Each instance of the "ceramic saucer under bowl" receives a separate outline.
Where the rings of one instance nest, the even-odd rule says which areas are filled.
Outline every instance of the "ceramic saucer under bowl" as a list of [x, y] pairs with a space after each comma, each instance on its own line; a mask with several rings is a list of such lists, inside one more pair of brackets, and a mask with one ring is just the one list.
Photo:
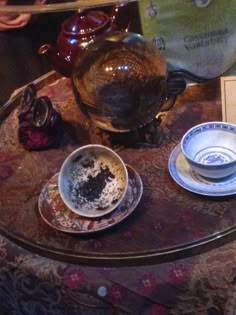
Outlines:
[[230, 176], [224, 178], [218, 179], [212, 179], [204, 178], [194, 171], [193, 171], [182, 153], [180, 143], [174, 149], [170, 155], [168, 165], [170, 173], [175, 182], [185, 189], [192, 192], [203, 195], [210, 196], [227, 196], [231, 195], [236, 194], [236, 173]]
[[129, 177], [128, 188], [125, 197], [119, 206], [112, 212], [101, 218], [89, 218], [83, 217], [71, 211], [64, 203], [61, 198], [58, 188], [58, 174], [55, 174], [44, 187], [39, 197], [38, 205], [40, 214], [44, 221], [54, 228], [61, 231], [71, 233], [90, 233], [107, 229], [122, 221], [132, 213], [138, 204], [141, 198], [143, 190], [143, 186], [142, 181], [138, 173], [130, 165], [126, 165]]

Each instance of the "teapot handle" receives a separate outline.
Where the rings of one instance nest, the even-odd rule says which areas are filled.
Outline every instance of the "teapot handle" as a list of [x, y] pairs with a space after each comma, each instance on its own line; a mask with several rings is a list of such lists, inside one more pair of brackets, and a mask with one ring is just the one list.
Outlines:
[[130, 29], [133, 23], [134, 19], [134, 12], [130, 4], [120, 3], [122, 4], [118, 4], [111, 7], [110, 13], [109, 15], [112, 23], [118, 27], [121, 31], [126, 31], [126, 32], [130, 31]]

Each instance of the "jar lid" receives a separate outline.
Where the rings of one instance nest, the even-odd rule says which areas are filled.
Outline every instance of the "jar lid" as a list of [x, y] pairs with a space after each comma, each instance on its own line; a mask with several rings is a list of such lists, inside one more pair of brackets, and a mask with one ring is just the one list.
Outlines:
[[65, 34], [65, 35], [82, 36], [94, 33], [100, 30], [104, 27], [109, 23], [110, 19], [104, 12], [100, 11], [84, 11], [80, 13], [77, 13], [65, 21], [62, 26], [62, 29]]

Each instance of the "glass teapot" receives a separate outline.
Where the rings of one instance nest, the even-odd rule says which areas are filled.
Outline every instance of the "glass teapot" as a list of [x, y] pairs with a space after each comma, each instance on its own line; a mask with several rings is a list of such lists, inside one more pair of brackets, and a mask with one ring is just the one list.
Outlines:
[[182, 76], [169, 75], [166, 64], [164, 59], [157, 48], [147, 41], [139, 34], [128, 32], [115, 31], [107, 34], [97, 41], [85, 47], [75, 62], [72, 74], [72, 86], [76, 101], [82, 113], [98, 127], [107, 130], [117, 132], [124, 132], [139, 128], [151, 122], [160, 110], [165, 109], [172, 105], [177, 94], [179, 94], [185, 89], [186, 83]]
[[[54, 47], [50, 44], [43, 44], [38, 51], [40, 55], [47, 55], [52, 66], [55, 70], [64, 76], [70, 77], [71, 75], [73, 64], [75, 60], [85, 46], [101, 36], [105, 33], [119, 29], [124, 29], [128, 30], [132, 20], [132, 12], [128, 5], [119, 5], [111, 7], [108, 14], [100, 10], [88, 10], [77, 12], [62, 23], [61, 30], [57, 38], [56, 47]], [[127, 14], [125, 18], [121, 17], [123, 13]]]

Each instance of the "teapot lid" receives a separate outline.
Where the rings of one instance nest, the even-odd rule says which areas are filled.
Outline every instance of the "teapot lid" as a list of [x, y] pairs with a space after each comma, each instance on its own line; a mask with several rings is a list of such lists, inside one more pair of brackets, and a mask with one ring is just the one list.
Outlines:
[[104, 27], [109, 23], [110, 19], [108, 15], [101, 11], [97, 11], [93, 10], [95, 11], [84, 11], [80, 13], [77, 13], [68, 19], [63, 23], [62, 28], [63, 32], [67, 35], [77, 35], [79, 36], [91, 34], [102, 29]]

